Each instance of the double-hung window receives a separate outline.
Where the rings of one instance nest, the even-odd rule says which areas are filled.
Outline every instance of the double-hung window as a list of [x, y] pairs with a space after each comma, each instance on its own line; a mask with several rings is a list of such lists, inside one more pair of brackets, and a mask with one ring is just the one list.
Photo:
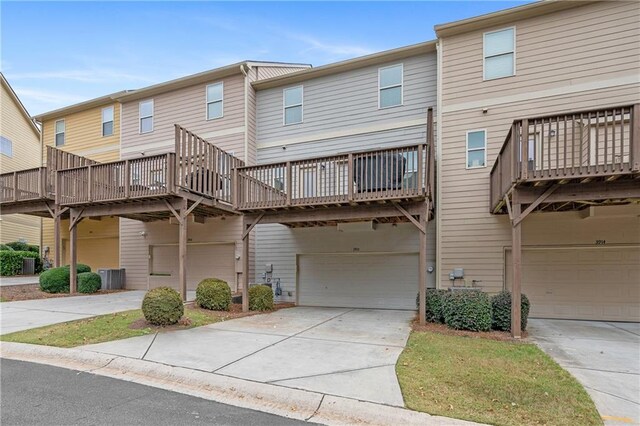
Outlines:
[[139, 103], [139, 133], [148, 133], [153, 131], [154, 102], [151, 98], [151, 100], [143, 101]]
[[485, 167], [486, 165], [486, 130], [475, 130], [473, 131], [468, 131], [466, 135], [466, 142], [467, 154], [466, 156], [468, 169], [474, 168]]
[[65, 123], [64, 119], [60, 120], [55, 121], [55, 146], [63, 146], [65, 143]]
[[289, 88], [283, 90], [283, 106], [284, 104], [283, 119], [284, 125], [298, 124], [303, 122], [303, 86], [298, 86]]
[[488, 80], [511, 76], [515, 75], [515, 27], [484, 33], [483, 47], [484, 55], [484, 80]]
[[5, 155], [9, 157], [12, 157], [12, 142], [10, 139], [3, 137], [5, 136], [0, 136], [0, 153]]
[[215, 119], [223, 117], [223, 82], [211, 84], [206, 87], [206, 96], [207, 120]]
[[113, 135], [114, 129], [114, 107], [110, 106], [102, 109], [102, 137]]
[[379, 85], [379, 107], [380, 109], [403, 105], [403, 63], [378, 69]]

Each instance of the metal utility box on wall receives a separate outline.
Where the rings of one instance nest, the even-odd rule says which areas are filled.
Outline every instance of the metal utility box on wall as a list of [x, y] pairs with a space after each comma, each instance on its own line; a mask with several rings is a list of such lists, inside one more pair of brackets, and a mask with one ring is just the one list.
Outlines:
[[98, 274], [100, 275], [102, 284], [100, 289], [104, 290], [123, 289], [125, 286], [125, 269], [99, 269]]

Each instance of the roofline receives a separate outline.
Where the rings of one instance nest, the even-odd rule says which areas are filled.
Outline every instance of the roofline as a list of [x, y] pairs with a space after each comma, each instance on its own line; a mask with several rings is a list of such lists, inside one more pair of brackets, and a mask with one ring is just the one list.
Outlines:
[[92, 99], [55, 110], [40, 114], [33, 117], [34, 120], [41, 123], [45, 120], [48, 120], [61, 117], [88, 109], [110, 104], [114, 102], [114, 98], [123, 94], [132, 92], [130, 89]]
[[10, 95], [18, 105], [23, 115], [29, 123], [31, 128], [36, 134], [40, 138], [40, 130], [33, 119], [31, 117], [26, 108], [6, 78], [3, 73], [0, 72], [0, 79], [7, 88]]
[[375, 53], [351, 59], [280, 76], [253, 82], [252, 85], [257, 91], [280, 86], [297, 83], [310, 79], [343, 72], [377, 64], [406, 58], [418, 54], [431, 52], [436, 50], [437, 39], [420, 43]]
[[501, 25], [514, 22], [513, 21], [568, 9], [599, 1], [601, 0], [583, 0], [579, 1], [559, 0], [541, 0], [535, 2], [498, 11], [465, 19], [437, 25], [433, 27], [438, 38], [459, 34], [497, 25]]
[[226, 77], [241, 73], [242, 67], [265, 66], [292, 67], [309, 67], [309, 64], [284, 63], [252, 61], [243, 61], [237, 63], [171, 80], [153, 85], [114, 98], [123, 103], [150, 97], [155, 95], [209, 81]]

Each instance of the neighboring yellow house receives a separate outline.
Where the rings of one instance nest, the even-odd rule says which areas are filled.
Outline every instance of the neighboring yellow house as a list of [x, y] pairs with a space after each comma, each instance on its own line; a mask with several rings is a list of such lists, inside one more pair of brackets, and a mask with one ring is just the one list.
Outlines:
[[[0, 173], [4, 173], [38, 167], [40, 166], [39, 156], [41, 151], [40, 138], [40, 131], [15, 93], [3, 75], [0, 72], [1, 87], [0, 108]], [[30, 244], [41, 245], [41, 219], [38, 217], [20, 214], [0, 216], [0, 242], [5, 243], [15, 241], [24, 241]]]
[[[112, 98], [125, 92], [121, 92], [105, 96], [36, 116], [34, 119], [42, 125], [43, 163], [45, 165], [46, 145], [100, 162], [118, 161], [120, 157], [120, 104]], [[78, 225], [78, 262], [88, 264], [94, 271], [100, 268], [119, 268], [119, 217], [106, 217], [101, 220], [85, 220]], [[42, 234], [42, 243], [43, 249], [50, 259], [54, 259], [54, 228], [52, 219], [43, 219]], [[62, 220], [62, 264], [69, 264], [69, 239], [68, 220]]]

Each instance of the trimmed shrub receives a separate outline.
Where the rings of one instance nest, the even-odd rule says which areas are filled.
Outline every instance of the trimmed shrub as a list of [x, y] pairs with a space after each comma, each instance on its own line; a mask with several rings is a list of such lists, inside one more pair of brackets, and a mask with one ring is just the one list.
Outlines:
[[156, 325], [163, 326], [175, 324], [180, 320], [184, 313], [184, 307], [182, 299], [179, 293], [174, 289], [167, 287], [158, 287], [147, 292], [142, 303], [142, 309], [145, 319], [150, 323]]
[[[444, 323], [444, 318], [443, 307], [444, 299], [448, 293], [448, 290], [436, 289], [427, 289], [427, 293], [426, 298], [427, 298], [426, 311], [426, 321], [431, 322]], [[416, 298], [416, 306], [419, 310], [419, 292]]]
[[[76, 270], [79, 275], [81, 273], [92, 272], [91, 268], [87, 265], [85, 264], [77, 263], [76, 266]], [[62, 267], [65, 268], [68, 270], [70, 269], [70, 265], [66, 265]]]
[[491, 329], [492, 320], [491, 309], [491, 302], [487, 294], [478, 290], [461, 290], [457, 291], [449, 292], [444, 299], [443, 308], [445, 323], [450, 327], [456, 329], [476, 331], [487, 331]]
[[15, 251], [29, 251], [29, 246], [28, 244], [23, 242], [15, 241], [16, 242], [10, 242], [5, 244]]
[[63, 267], [51, 268], [41, 273], [39, 279], [40, 289], [45, 292], [50, 293], [68, 293], [70, 290], [70, 273], [69, 268]]
[[78, 287], [78, 292], [83, 293], [94, 293], [100, 290], [102, 284], [100, 275], [96, 273], [90, 272], [84, 272], [78, 274], [77, 279]]
[[0, 244], [0, 251], [6, 251], [4, 250], [13, 251], [13, 249], [9, 246], [5, 244]]
[[26, 251], [16, 251], [12, 249], [8, 250], [0, 250], [0, 276], [13, 276], [19, 274], [22, 270], [23, 262], [23, 258], [35, 258], [35, 269], [38, 274], [42, 269], [42, 261], [37, 253]]
[[[511, 293], [507, 291], [503, 291], [491, 297], [492, 311], [492, 328], [496, 330], [511, 331]], [[521, 294], [521, 330], [524, 331], [526, 329], [530, 307], [530, 302], [525, 294]]]
[[230, 288], [226, 281], [215, 278], [209, 278], [201, 281], [198, 285], [196, 291], [196, 301], [197, 305], [203, 308], [213, 310], [219, 310], [228, 311], [230, 306], [232, 297]]
[[274, 299], [273, 292], [271, 288], [265, 285], [257, 285], [249, 288], [248, 292], [249, 298], [249, 309], [252, 310], [262, 311], [271, 310], [274, 308]]

